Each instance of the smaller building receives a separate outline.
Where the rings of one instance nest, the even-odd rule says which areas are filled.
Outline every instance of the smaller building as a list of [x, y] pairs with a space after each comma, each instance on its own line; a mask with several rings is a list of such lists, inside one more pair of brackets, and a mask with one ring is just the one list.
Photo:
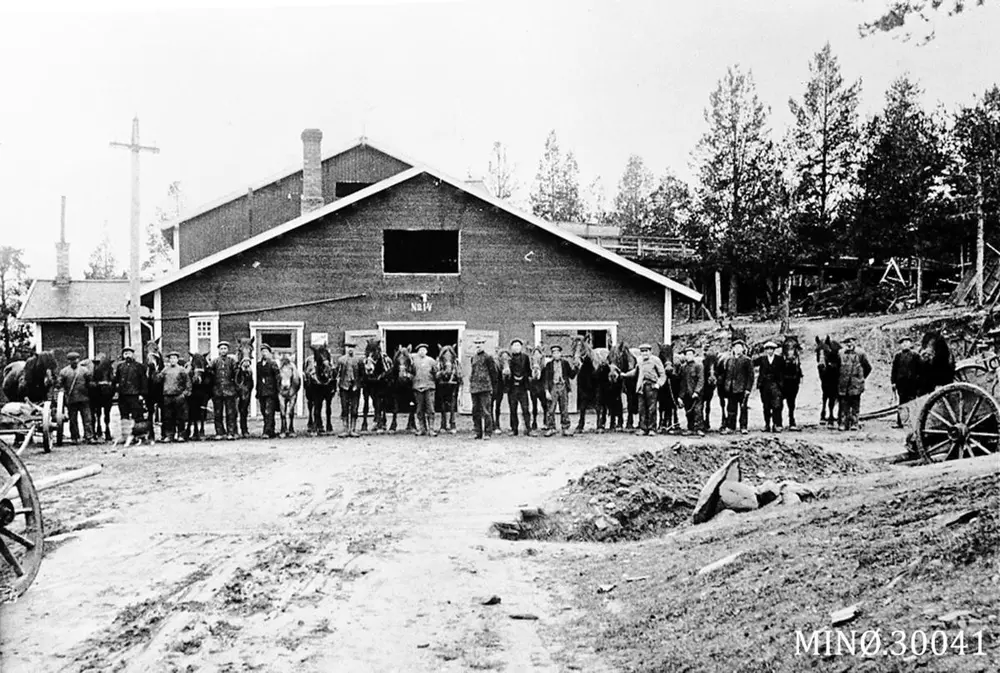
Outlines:
[[[32, 282], [17, 319], [32, 326], [36, 351], [52, 350], [61, 365], [66, 363], [66, 353], [74, 351], [89, 359], [102, 352], [116, 359], [125, 345], [128, 331], [127, 298], [129, 287], [129, 280], [61, 280], [39, 279]], [[144, 340], [149, 338], [151, 330], [144, 325]], [[145, 307], [141, 310], [148, 314], [149, 310]]]

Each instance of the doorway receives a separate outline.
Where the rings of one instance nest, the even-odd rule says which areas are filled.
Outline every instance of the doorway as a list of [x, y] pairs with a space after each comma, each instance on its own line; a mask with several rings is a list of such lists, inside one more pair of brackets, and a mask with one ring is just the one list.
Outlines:
[[385, 352], [391, 356], [399, 346], [411, 346], [414, 351], [418, 344], [425, 343], [428, 347], [428, 355], [433, 358], [437, 358], [440, 353], [440, 346], [450, 345], [458, 347], [459, 339], [459, 329], [437, 328], [431, 329], [425, 328], [407, 329], [385, 328]]
[[[263, 344], [270, 346], [276, 362], [280, 363], [283, 357], [287, 357], [301, 373], [304, 364], [303, 357], [303, 342], [304, 322], [250, 322], [249, 327], [250, 336], [254, 338], [254, 360], [256, 364], [260, 359], [260, 349]], [[302, 416], [305, 412], [304, 390], [300, 390], [299, 396], [296, 404], [296, 414]], [[259, 416], [258, 404], [255, 397], [251, 404], [251, 412], [254, 417]], [[256, 365], [252, 369], [256, 385]]]

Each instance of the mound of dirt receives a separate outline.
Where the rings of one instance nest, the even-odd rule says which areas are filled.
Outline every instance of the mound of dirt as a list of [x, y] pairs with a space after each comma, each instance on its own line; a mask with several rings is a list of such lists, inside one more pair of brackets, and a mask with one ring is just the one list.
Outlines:
[[730, 442], [691, 444], [678, 443], [657, 452], [642, 452], [589, 470], [557, 492], [552, 506], [541, 515], [534, 511], [517, 522], [495, 524], [499, 535], [509, 539], [542, 539], [576, 541], [619, 541], [646, 538], [691, 522], [692, 513], [702, 485], [731, 455], [739, 455], [744, 479], [803, 482], [837, 475], [869, 473], [878, 469], [866, 461], [828, 452], [820, 446], [800, 440], [787, 441], [777, 437], [750, 437]]

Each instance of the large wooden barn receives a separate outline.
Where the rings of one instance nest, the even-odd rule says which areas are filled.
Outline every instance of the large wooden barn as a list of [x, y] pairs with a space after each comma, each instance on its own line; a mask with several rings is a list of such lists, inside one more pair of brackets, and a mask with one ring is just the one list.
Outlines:
[[[143, 286], [143, 303], [152, 309], [154, 331], [166, 349], [214, 352], [218, 341], [250, 336], [302, 364], [311, 344], [327, 343], [333, 352], [342, 352], [344, 341], [379, 337], [389, 350], [400, 344], [428, 343], [435, 354], [438, 344], [456, 343], [467, 370], [474, 337], [485, 337], [494, 350], [517, 336], [527, 343], [564, 343], [578, 334], [591, 333], [595, 346], [671, 341], [672, 308], [677, 300], [700, 301], [701, 294], [491, 196], [481, 185], [458, 180], [362, 139], [323, 157], [318, 130], [302, 132], [304, 164], [245, 192], [218, 200], [180, 221], [165, 225], [165, 236], [173, 242], [178, 268], [166, 276]], [[471, 406], [466, 392], [462, 408]]]

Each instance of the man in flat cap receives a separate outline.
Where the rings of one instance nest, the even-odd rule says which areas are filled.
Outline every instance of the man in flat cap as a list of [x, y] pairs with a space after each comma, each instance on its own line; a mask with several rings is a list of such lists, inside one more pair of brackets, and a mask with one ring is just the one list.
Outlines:
[[[891, 380], [892, 390], [896, 394], [898, 403], [900, 407], [916, 398], [920, 383], [921, 371], [921, 358], [913, 349], [913, 339], [908, 336], [904, 336], [899, 339], [900, 350], [894, 357], [891, 370]], [[896, 427], [902, 428], [901, 416], [898, 412]]]
[[275, 425], [275, 415], [278, 403], [278, 399], [280, 379], [280, 369], [274, 358], [271, 347], [267, 344], [261, 344], [260, 349], [260, 359], [257, 365], [256, 397], [263, 417], [263, 437], [268, 438], [276, 438]]
[[555, 434], [555, 407], [559, 407], [560, 414], [561, 434], [565, 436], [572, 436], [568, 406], [570, 383], [577, 373], [575, 368], [569, 361], [562, 359], [562, 348], [558, 345], [553, 345], [550, 350], [552, 359], [545, 365], [542, 375], [548, 403], [545, 436], [549, 437]]
[[215, 434], [218, 438], [224, 438], [235, 441], [237, 428], [237, 392], [236, 379], [238, 366], [236, 360], [229, 356], [230, 343], [226, 341], [220, 341], [217, 347], [218, 355], [208, 366], [208, 370], [211, 374], [213, 382], [213, 403]]
[[357, 421], [361, 387], [364, 373], [364, 359], [356, 353], [356, 344], [352, 342], [345, 342], [345, 354], [338, 359], [337, 372], [337, 378], [341, 399], [341, 419], [343, 428], [338, 437], [361, 437], [357, 430]]
[[748, 434], [748, 402], [754, 387], [754, 369], [752, 361], [746, 354], [747, 347], [745, 341], [737, 340], [732, 343], [732, 353], [724, 362], [724, 373], [721, 381], [722, 391], [726, 398], [727, 404], [727, 411], [725, 427], [721, 433], [726, 434], [737, 432], [737, 415], [740, 434]]
[[638, 413], [638, 429], [634, 434], [650, 436], [655, 434], [657, 419], [657, 401], [660, 388], [665, 385], [667, 380], [665, 366], [658, 356], [652, 354], [652, 346], [648, 343], [642, 343], [639, 347], [640, 355], [634, 368], [623, 374], [623, 378], [636, 378], [635, 389], [637, 393]]
[[93, 443], [92, 424], [89, 393], [92, 382], [91, 373], [89, 369], [80, 365], [80, 355], [76, 352], [71, 352], [67, 354], [68, 365], [59, 372], [59, 380], [60, 386], [64, 393], [64, 400], [68, 411], [71, 439], [74, 444], [78, 443], [80, 437], [78, 423], [82, 419], [84, 430], [84, 440], [89, 444]]
[[704, 416], [702, 401], [705, 384], [705, 375], [703, 363], [697, 360], [697, 351], [694, 347], [688, 346], [682, 350], [683, 362], [681, 368], [678, 393], [680, 400], [684, 407], [687, 419], [687, 433], [705, 436], [701, 424]]
[[523, 352], [523, 343], [521, 339], [516, 338], [510, 341], [510, 350], [511, 356], [509, 362], [510, 378], [508, 382], [508, 398], [512, 436], [518, 436], [520, 427], [518, 412], [519, 406], [524, 423], [525, 432], [526, 436], [531, 436], [530, 414], [528, 404], [529, 397], [528, 388], [531, 377], [531, 361], [528, 355]]
[[187, 402], [192, 390], [192, 382], [187, 370], [179, 365], [179, 352], [174, 351], [167, 353], [167, 363], [157, 376], [163, 387], [161, 441], [168, 442], [174, 441], [183, 442], [187, 416]]
[[141, 397], [147, 395], [147, 381], [146, 368], [135, 360], [133, 347], [124, 347], [121, 354], [122, 360], [115, 366], [115, 388], [118, 394], [118, 401], [121, 423], [122, 443], [127, 444], [131, 437], [134, 423], [143, 420], [143, 412], [144, 408]]
[[472, 413], [476, 439], [489, 440], [493, 432], [492, 405], [492, 395], [499, 379], [499, 372], [494, 358], [484, 350], [486, 339], [482, 337], [476, 337], [473, 341], [475, 348], [475, 352], [472, 358], [470, 378], [470, 393], [472, 397], [473, 409]]
[[415, 433], [419, 436], [438, 436], [434, 423], [435, 417], [435, 398], [438, 369], [437, 361], [428, 355], [429, 346], [425, 343], [420, 343], [417, 347], [412, 359], [413, 375], [412, 384], [415, 402], [415, 413], [418, 427]]
[[782, 407], [781, 386], [784, 379], [784, 360], [782, 356], [776, 353], [777, 345], [774, 341], [767, 341], [764, 345], [764, 354], [759, 356], [754, 364], [758, 370], [757, 379], [764, 419], [764, 432], [782, 432]]
[[865, 379], [870, 375], [872, 368], [864, 352], [858, 350], [855, 337], [847, 336], [842, 341], [843, 347], [840, 353], [841, 366], [839, 375], [838, 392], [840, 399], [840, 417], [838, 425], [840, 430], [859, 430], [860, 400], [865, 388]]

